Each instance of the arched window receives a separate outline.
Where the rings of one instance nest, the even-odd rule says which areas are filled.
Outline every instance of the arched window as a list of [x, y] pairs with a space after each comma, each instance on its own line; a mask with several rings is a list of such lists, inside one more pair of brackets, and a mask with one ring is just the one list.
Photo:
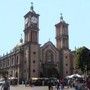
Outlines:
[[50, 50], [49, 49], [46, 53], [46, 62], [54, 63], [54, 56], [52, 51]]

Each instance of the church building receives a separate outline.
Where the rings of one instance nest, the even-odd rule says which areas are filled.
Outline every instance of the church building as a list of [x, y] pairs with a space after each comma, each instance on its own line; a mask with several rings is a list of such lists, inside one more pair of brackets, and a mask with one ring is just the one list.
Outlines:
[[55, 45], [50, 41], [45, 42], [45, 44], [41, 46], [41, 44], [39, 42], [39, 31], [40, 33], [39, 24], [39, 17], [40, 15], [35, 12], [34, 9], [33, 5], [32, 4], [30, 10], [24, 17], [25, 21], [24, 32], [24, 43], [22, 38], [21, 37], [20, 44], [21, 45], [16, 46], [13, 50], [13, 51], [1, 57], [0, 58], [0, 69], [9, 71], [8, 72], [8, 77], [14, 77], [18, 78], [19, 82], [21, 80], [28, 80], [34, 77], [64, 77], [73, 73], [73, 57], [74, 59], [72, 52], [69, 48], [69, 39], [68, 26], [69, 24], [65, 22], [62, 15], [61, 14], [60, 21], [56, 24], [55, 25], [56, 36], [55, 37], [56, 41], [56, 45]]

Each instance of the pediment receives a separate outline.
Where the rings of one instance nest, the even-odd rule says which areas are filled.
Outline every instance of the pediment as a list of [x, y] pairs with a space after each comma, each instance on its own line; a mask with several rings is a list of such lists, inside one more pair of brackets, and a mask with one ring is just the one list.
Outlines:
[[54, 44], [50, 41], [46, 42], [41, 48], [44, 52], [44, 49], [46, 51], [47, 50], [51, 50], [55, 52], [59, 52], [58, 51]]

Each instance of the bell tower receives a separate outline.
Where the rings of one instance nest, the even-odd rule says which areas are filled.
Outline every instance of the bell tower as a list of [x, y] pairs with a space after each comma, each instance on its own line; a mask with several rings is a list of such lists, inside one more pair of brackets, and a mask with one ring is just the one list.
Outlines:
[[24, 74], [26, 75], [24, 75], [27, 80], [28, 80], [33, 77], [38, 77], [39, 75], [39, 59], [40, 61], [39, 56], [39, 51], [40, 47], [39, 40], [39, 14], [37, 14], [34, 10], [33, 3], [31, 3], [31, 7], [29, 12], [24, 16], [25, 22], [24, 33], [25, 37], [24, 46], [24, 59], [25, 61], [24, 66], [25, 67], [24, 70], [25, 68], [24, 72], [25, 70]]
[[39, 39], [38, 41], [39, 37], [39, 14], [35, 14], [37, 13], [34, 11], [33, 3], [31, 3], [31, 7], [29, 12], [24, 16], [25, 20], [25, 27], [24, 31], [25, 39], [25, 43], [29, 42], [34, 43], [38, 43]]
[[69, 47], [69, 42], [68, 29], [68, 25], [63, 19], [63, 17], [61, 13], [60, 22], [59, 23], [55, 25], [56, 29], [56, 46], [59, 50], [62, 49], [68, 49]]

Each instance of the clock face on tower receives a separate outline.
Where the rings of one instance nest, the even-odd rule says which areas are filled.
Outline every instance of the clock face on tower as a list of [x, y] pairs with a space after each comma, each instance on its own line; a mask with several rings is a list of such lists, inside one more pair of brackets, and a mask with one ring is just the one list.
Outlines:
[[36, 24], [38, 21], [38, 19], [37, 18], [33, 16], [31, 19], [31, 22]]

